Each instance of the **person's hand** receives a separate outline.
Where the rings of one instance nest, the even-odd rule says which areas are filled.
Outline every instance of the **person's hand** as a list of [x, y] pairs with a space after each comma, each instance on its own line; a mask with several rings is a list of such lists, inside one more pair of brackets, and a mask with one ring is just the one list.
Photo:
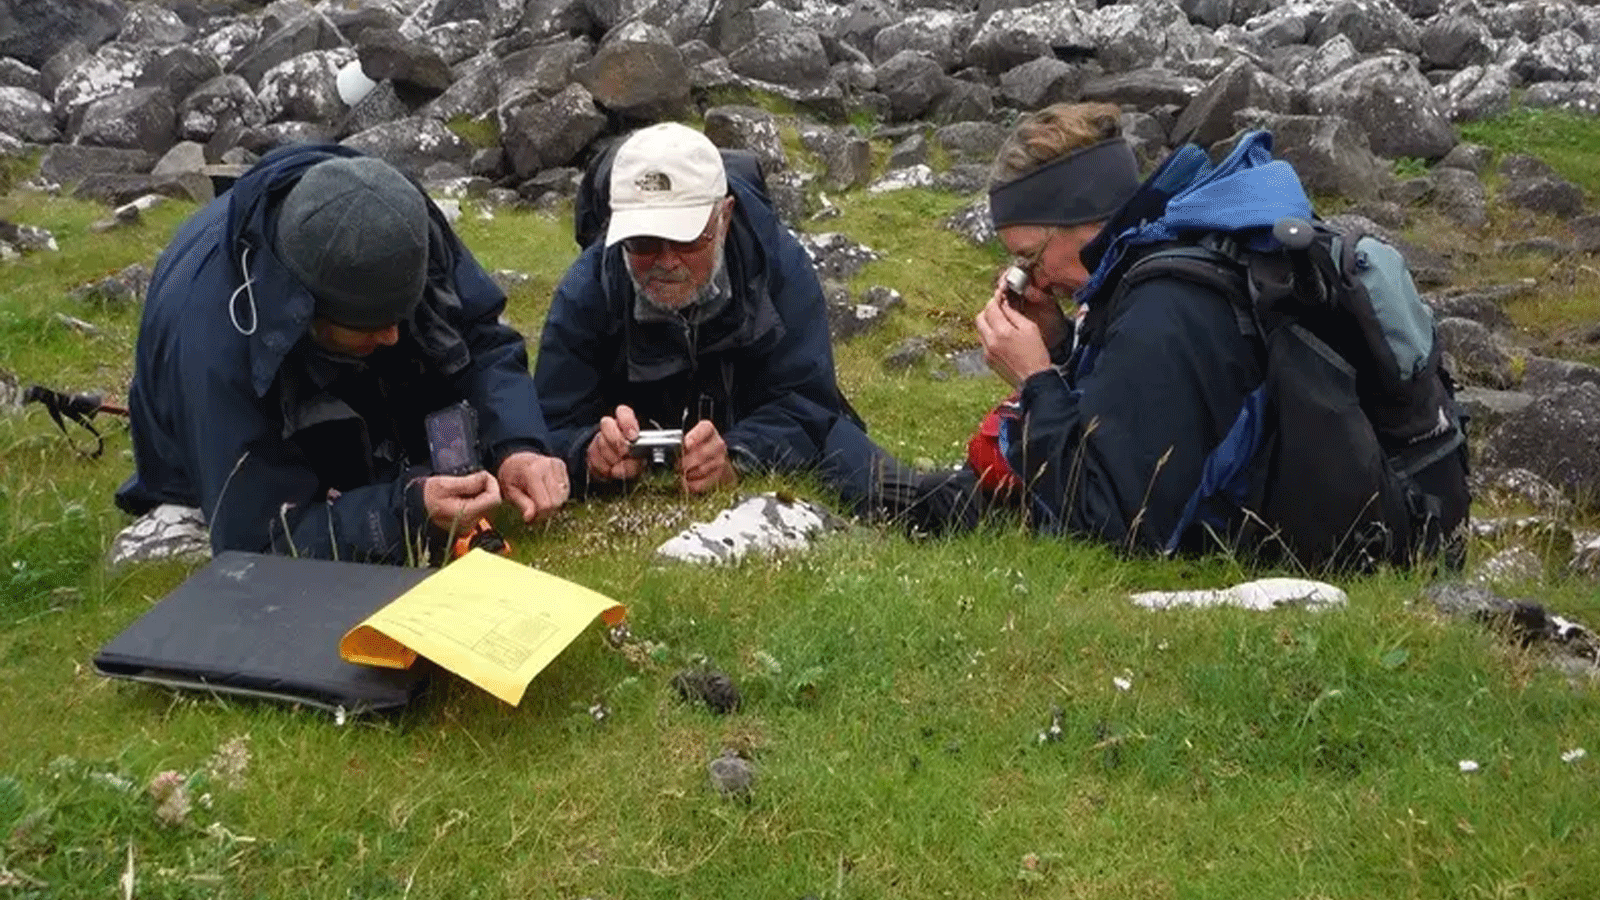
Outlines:
[[[1023, 301], [1019, 307], [1011, 306], [1012, 311], [1019, 312], [1035, 324], [1047, 349], [1056, 347], [1068, 338], [1073, 327], [1060, 303], [1052, 293], [1039, 290], [1030, 281], [1022, 294]], [[1005, 286], [1005, 270], [1001, 270], [992, 299], [1006, 304], [1010, 295]]]
[[468, 530], [479, 520], [497, 508], [502, 503], [498, 481], [488, 471], [479, 471], [468, 475], [459, 476], [441, 475], [428, 476], [423, 483], [423, 502], [430, 520], [434, 525], [447, 532], [458, 533]]
[[634, 411], [626, 405], [618, 405], [614, 416], [602, 417], [599, 429], [589, 444], [586, 454], [587, 465], [591, 479], [599, 481], [636, 479], [642, 472], [646, 461], [629, 456], [631, 444], [641, 432]]
[[499, 489], [504, 499], [517, 507], [525, 523], [546, 518], [556, 510], [569, 498], [569, 486], [566, 466], [562, 461], [530, 451], [520, 451], [510, 455], [501, 463], [498, 473]]
[[691, 493], [704, 493], [723, 485], [736, 483], [738, 476], [729, 458], [726, 443], [710, 420], [701, 420], [684, 435], [682, 452], [678, 462], [678, 466], [685, 489]]
[[1038, 325], [1030, 318], [1011, 308], [1002, 297], [996, 295], [978, 314], [975, 323], [984, 351], [985, 361], [992, 370], [1015, 389], [1031, 375], [1049, 368], [1052, 363]]

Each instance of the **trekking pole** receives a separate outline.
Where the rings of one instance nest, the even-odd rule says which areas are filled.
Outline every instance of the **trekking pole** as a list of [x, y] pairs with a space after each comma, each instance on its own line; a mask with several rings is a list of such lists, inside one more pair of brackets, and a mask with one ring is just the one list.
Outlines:
[[23, 405], [36, 402], [41, 404], [64, 435], [68, 434], [66, 421], [71, 420], [89, 431], [96, 439], [96, 448], [92, 451], [78, 450], [90, 459], [101, 457], [104, 447], [104, 438], [93, 424], [94, 417], [101, 413], [127, 418], [130, 414], [126, 408], [105, 402], [101, 395], [89, 393], [66, 394], [38, 385], [34, 385], [27, 388], [23, 396]]

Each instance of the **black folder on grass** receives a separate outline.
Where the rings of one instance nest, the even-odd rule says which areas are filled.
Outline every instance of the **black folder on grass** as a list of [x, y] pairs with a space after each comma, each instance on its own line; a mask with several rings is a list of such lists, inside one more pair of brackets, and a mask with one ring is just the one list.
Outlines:
[[207, 692], [274, 699], [352, 713], [400, 708], [419, 693], [428, 674], [425, 665], [405, 670], [367, 667], [343, 661], [338, 650], [341, 637], [352, 627], [434, 573], [432, 569], [324, 561], [230, 551], [217, 556], [100, 650], [92, 662], [101, 675]]

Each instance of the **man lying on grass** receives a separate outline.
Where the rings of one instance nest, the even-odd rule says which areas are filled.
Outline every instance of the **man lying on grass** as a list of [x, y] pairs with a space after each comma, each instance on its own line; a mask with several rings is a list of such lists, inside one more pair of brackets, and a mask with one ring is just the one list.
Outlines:
[[[143, 312], [129, 404], [136, 470], [115, 496], [121, 509], [138, 516], [166, 503], [199, 508], [206, 519], [214, 552], [233, 549], [393, 563], [438, 556], [453, 531], [468, 528], [504, 501], [514, 504], [527, 522], [554, 512], [569, 496], [565, 467], [544, 453], [549, 444], [521, 335], [498, 322], [506, 300], [421, 190], [393, 167], [345, 148], [300, 146], [271, 153], [180, 229], [157, 263]], [[484, 448], [487, 471], [433, 475], [423, 419], [430, 413], [463, 400], [475, 410], [482, 432], [461, 438]]]

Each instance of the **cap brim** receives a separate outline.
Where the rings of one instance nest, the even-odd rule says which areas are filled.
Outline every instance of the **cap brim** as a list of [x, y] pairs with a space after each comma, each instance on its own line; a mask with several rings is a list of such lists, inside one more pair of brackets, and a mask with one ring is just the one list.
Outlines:
[[717, 204], [713, 203], [677, 208], [626, 209], [613, 211], [607, 229], [606, 246], [609, 247], [625, 239], [637, 236], [659, 237], [678, 242], [691, 242], [702, 234]]

